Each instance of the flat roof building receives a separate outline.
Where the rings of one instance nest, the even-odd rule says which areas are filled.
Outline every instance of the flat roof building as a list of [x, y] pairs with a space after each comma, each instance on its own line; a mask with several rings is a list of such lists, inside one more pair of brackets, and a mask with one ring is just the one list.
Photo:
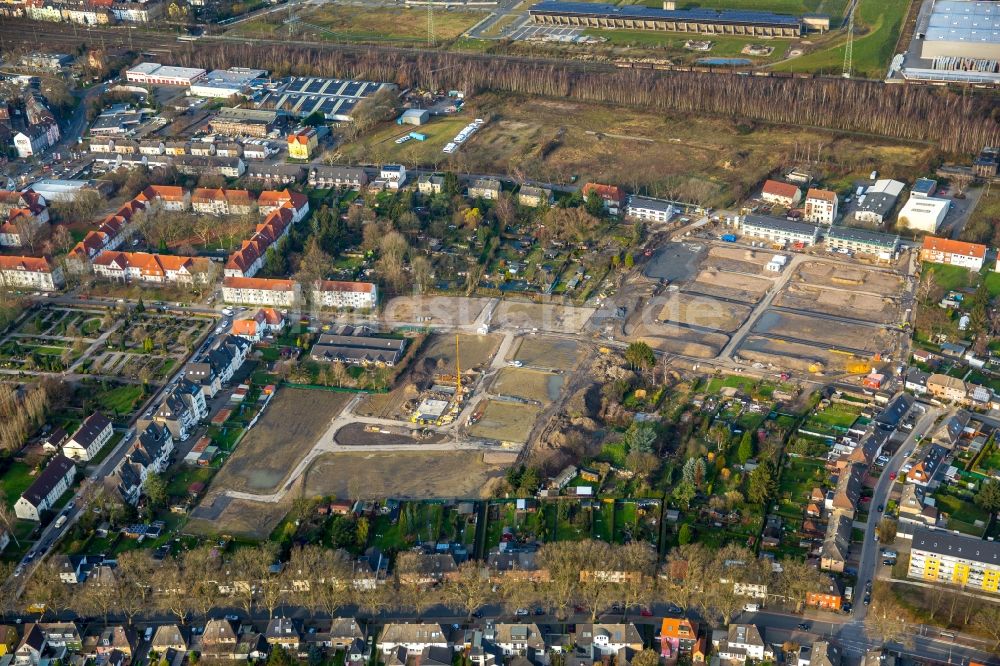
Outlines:
[[951, 202], [945, 199], [941, 199], [927, 196], [929, 197], [911, 197], [900, 210], [897, 218], [899, 225], [914, 230], [933, 234], [937, 232], [944, 220], [950, 207]]
[[670, 202], [658, 199], [632, 195], [628, 197], [625, 212], [626, 217], [639, 220], [664, 223], [669, 221], [676, 212], [676, 210]]
[[248, 92], [252, 83], [267, 76], [266, 70], [233, 67], [226, 70], [214, 70], [191, 85], [190, 94], [194, 96], [213, 98], [227, 98], [237, 95], [243, 95]]
[[740, 225], [743, 234], [753, 237], [762, 238], [781, 243], [803, 243], [807, 245], [816, 244], [818, 237], [818, 228], [814, 225], [758, 215], [746, 215]]
[[395, 85], [390, 83], [333, 79], [310, 77], [293, 77], [272, 91], [267, 92], [256, 106], [260, 109], [273, 109], [298, 118], [304, 118], [316, 113], [322, 114], [326, 120], [350, 121], [353, 109], [361, 100], [385, 88], [396, 89]]
[[979, 590], [996, 594], [1000, 589], [1000, 543], [983, 540], [979, 538], [923, 527], [916, 527], [913, 533], [907, 577], [933, 583], [943, 583], [959, 586], [966, 590]]
[[879, 256], [881, 258], [890, 258], [898, 248], [900, 241], [900, 236], [860, 229], [838, 226], [834, 226], [826, 233], [826, 244], [829, 249], [846, 250]]
[[204, 77], [206, 73], [205, 69], [169, 66], [151, 62], [144, 62], [126, 70], [126, 80], [133, 83], [160, 85], [188, 86]]
[[922, 44], [921, 55], [924, 59], [959, 58], [1000, 61], [1000, 3], [993, 1], [939, 0], [934, 3]]

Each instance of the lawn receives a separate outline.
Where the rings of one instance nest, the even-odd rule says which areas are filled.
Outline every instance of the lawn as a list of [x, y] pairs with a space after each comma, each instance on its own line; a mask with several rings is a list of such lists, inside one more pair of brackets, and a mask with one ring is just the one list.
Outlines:
[[968, 269], [958, 266], [942, 264], [934, 264], [925, 262], [922, 269], [924, 272], [931, 271], [938, 286], [948, 291], [960, 289], [969, 286], [972, 274]]
[[593, 538], [602, 540], [608, 543], [612, 542], [614, 534], [615, 503], [612, 501], [602, 501], [598, 509], [593, 512], [593, 519], [592, 534]]
[[124, 385], [107, 390], [99, 390], [94, 398], [99, 408], [104, 411], [116, 415], [126, 415], [134, 410], [138, 402], [142, 399], [144, 392], [142, 386], [132, 385]]
[[841, 404], [837, 403], [833, 403], [821, 411], [818, 411], [809, 418], [834, 428], [849, 428], [857, 419], [862, 410], [860, 406], [856, 407]]
[[[972, 502], [939, 490], [934, 496], [937, 502], [937, 507], [941, 512], [949, 514], [950, 522], [954, 521], [958, 523], [957, 529], [967, 526], [971, 529], [978, 529], [980, 535], [989, 520], [989, 514]], [[983, 527], [979, 528], [974, 527], [975, 521], [982, 521]]]
[[1000, 296], [1000, 273], [989, 271], [985, 273], [984, 282], [988, 291], [989, 291], [991, 297], [995, 297]]
[[[855, 16], [856, 28], [853, 50], [853, 75], [871, 78], [881, 78], [888, 68], [910, 0], [860, 0]], [[774, 70], [827, 73], [841, 73], [843, 66], [846, 36], [837, 38], [836, 44], [776, 65]]]
[[4, 473], [0, 485], [0, 492], [6, 505], [12, 508], [20, 496], [31, 484], [35, 477], [32, 473], [34, 469], [25, 463], [17, 462], [12, 462]]

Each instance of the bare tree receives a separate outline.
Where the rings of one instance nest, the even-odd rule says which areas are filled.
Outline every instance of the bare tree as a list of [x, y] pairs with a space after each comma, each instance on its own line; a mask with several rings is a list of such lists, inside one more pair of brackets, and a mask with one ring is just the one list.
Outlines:
[[488, 572], [478, 561], [471, 560], [461, 564], [456, 574], [447, 580], [444, 587], [445, 597], [449, 604], [466, 612], [468, 619], [480, 607], [489, 601], [491, 596], [491, 585]]

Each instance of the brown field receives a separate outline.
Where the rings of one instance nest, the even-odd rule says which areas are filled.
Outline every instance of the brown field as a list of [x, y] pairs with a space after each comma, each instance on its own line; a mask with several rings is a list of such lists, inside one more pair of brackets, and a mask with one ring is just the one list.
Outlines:
[[719, 333], [705, 333], [669, 324], [648, 323], [638, 326], [628, 338], [628, 342], [637, 341], [643, 341], [656, 350], [699, 358], [712, 358], [718, 355], [729, 340], [729, 336]]
[[819, 363], [825, 371], [844, 371], [852, 357], [830, 352], [823, 348], [750, 335], [746, 338], [739, 348], [737, 355], [747, 360], [773, 364], [781, 368], [804, 371], [813, 363]]
[[[393, 298], [386, 306], [383, 315], [388, 325], [395, 326], [414, 324], [422, 324], [460, 326], [474, 323], [490, 299], [436, 296], [404, 296]], [[423, 317], [430, 317], [429, 320], [417, 321]]]
[[[757, 124], [749, 133], [729, 119], [645, 112], [636, 109], [558, 99], [517, 97], [506, 94], [482, 94], [469, 100], [467, 118], [483, 117], [492, 119], [452, 156], [441, 154], [442, 136], [431, 136], [427, 142], [411, 141], [401, 145], [386, 140], [400, 131], [395, 125], [337, 148], [345, 160], [401, 161], [432, 168], [447, 168], [474, 173], [508, 173], [517, 168], [530, 178], [567, 183], [571, 175], [578, 175], [580, 181], [619, 182], [634, 190], [645, 188], [655, 197], [673, 191], [683, 198], [697, 192], [708, 203], [720, 206], [740, 197], [784, 162], [797, 146], [822, 144], [830, 164], [865, 164], [865, 168], [904, 173], [921, 163], [932, 149], [911, 147], [864, 138], [838, 137], [822, 131]], [[670, 155], [670, 159], [650, 159], [650, 155]], [[428, 126], [433, 134], [436, 120]]]
[[580, 332], [593, 313], [595, 309], [549, 304], [525, 303], [505, 301], [498, 306], [493, 318], [493, 322], [498, 325], [519, 327], [526, 330], [537, 329], [541, 331], [548, 331], [564, 333], [573, 333]]
[[338, 430], [334, 437], [337, 444], [343, 446], [397, 446], [438, 443], [444, 440], [446, 436], [440, 433], [435, 433], [423, 438], [417, 436], [415, 429], [396, 427], [383, 427], [388, 433], [367, 431], [363, 423], [349, 423]]
[[901, 293], [904, 287], [903, 278], [897, 275], [857, 266], [845, 266], [817, 261], [809, 261], [801, 264], [795, 276], [796, 280], [810, 285], [837, 287], [889, 296], [895, 296]]
[[[461, 369], [484, 368], [489, 365], [497, 351], [501, 340], [500, 336], [494, 335], [476, 335], [463, 333], [458, 335]], [[456, 340], [454, 335], [448, 334], [435, 334], [431, 338], [423, 352], [422, 357], [430, 360], [435, 364], [445, 363], [443, 372], [454, 374], [456, 356]]]
[[844, 346], [869, 352], [881, 351], [887, 342], [884, 330], [844, 321], [831, 321], [827, 319], [772, 310], [768, 310], [755, 323], [753, 332], [760, 335], [779, 335], [826, 346], [836, 349]]
[[528, 366], [549, 368], [559, 370], [570, 370], [576, 367], [581, 357], [581, 349], [575, 341], [558, 339], [534, 335], [520, 337], [519, 345], [513, 358]]
[[846, 289], [833, 289], [800, 283], [796, 284], [790, 283], [775, 300], [774, 304], [778, 306], [813, 311], [838, 316], [858, 318], [885, 323], [895, 321], [898, 315], [898, 305], [893, 299], [862, 292], [857, 292]]
[[750, 312], [751, 308], [691, 294], [676, 292], [667, 297], [658, 316], [659, 320], [691, 325], [727, 332], [733, 332], [743, 323]]
[[402, 451], [390, 453], [328, 453], [317, 458], [307, 471], [304, 492], [306, 496], [422, 498], [455, 497], [477, 497], [482, 496], [491, 478], [501, 476], [503, 467], [489, 466], [482, 462], [483, 453], [467, 451], [436, 451], [420, 452]]
[[211, 498], [206, 498], [186, 524], [184, 532], [204, 536], [228, 535], [256, 540], [266, 539], [291, 508], [290, 494], [283, 501], [274, 503], [258, 502], [215, 496], [217, 506], [205, 507], [212, 515], [199, 515], [206, 503], [210, 502]]
[[348, 393], [314, 390], [283, 388], [273, 399], [264, 415], [257, 424], [243, 439], [232, 456], [225, 464], [213, 481], [211, 490], [233, 490], [264, 494], [274, 492], [280, 488], [289, 472], [311, 450], [318, 439], [353, 396]]
[[540, 409], [534, 406], [494, 400], [489, 400], [480, 421], [468, 429], [473, 436], [502, 441], [523, 443], [527, 441]]
[[500, 370], [491, 387], [491, 392], [498, 395], [519, 397], [546, 405], [557, 399], [564, 381], [564, 375], [523, 368], [506, 367]]
[[772, 281], [764, 278], [756, 278], [748, 275], [705, 268], [696, 276], [695, 281], [686, 285], [686, 289], [710, 296], [715, 296], [753, 303], [758, 302], [772, 286]]
[[708, 256], [713, 259], [726, 259], [752, 263], [762, 267], [769, 263], [776, 253], [738, 247], [716, 246], [711, 247], [708, 252]]

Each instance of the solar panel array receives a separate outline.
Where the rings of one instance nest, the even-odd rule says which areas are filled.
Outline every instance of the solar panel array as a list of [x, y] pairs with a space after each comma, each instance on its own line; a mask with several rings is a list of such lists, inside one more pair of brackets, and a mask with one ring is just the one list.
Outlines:
[[328, 118], [346, 118], [362, 99], [392, 84], [375, 82], [307, 77], [295, 77], [275, 90], [267, 93], [261, 100], [257, 107], [277, 110], [299, 117], [306, 117], [314, 113], [321, 113]]
[[664, 20], [686, 22], [718, 23], [756, 25], [800, 26], [802, 22], [800, 18], [788, 15], [748, 10], [719, 10], [699, 8], [684, 10], [667, 10], [636, 5], [618, 6], [609, 4], [582, 2], [567, 2], [546, 0], [535, 5], [529, 10], [529, 14], [577, 15], [598, 18], [610, 18]]

